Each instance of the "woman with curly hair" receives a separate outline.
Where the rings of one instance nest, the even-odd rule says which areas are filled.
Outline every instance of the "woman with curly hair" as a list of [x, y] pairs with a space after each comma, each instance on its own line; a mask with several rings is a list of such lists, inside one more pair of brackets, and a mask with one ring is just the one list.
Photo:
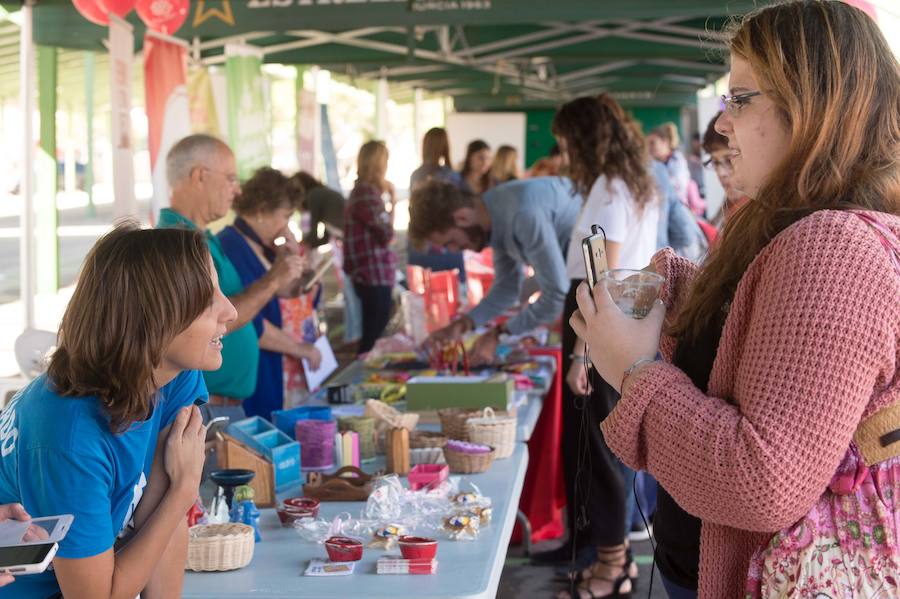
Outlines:
[[900, 563], [900, 241], [900, 66], [878, 26], [862, 11], [843, 2], [810, 0], [777, 4], [747, 15], [729, 34], [731, 65], [728, 95], [715, 128], [727, 138], [733, 170], [731, 184], [751, 200], [729, 219], [708, 260], [699, 268], [665, 250], [655, 256], [651, 266], [666, 279], [658, 304], [644, 320], [633, 320], [620, 312], [602, 286], [580, 288], [572, 327], [589, 343], [593, 366], [623, 395], [602, 427], [607, 443], [629, 466], [648, 470], [661, 484], [655, 520], [656, 558], [670, 597], [897, 597]]
[[[233, 224], [225, 228], [217, 235], [225, 253], [234, 265], [244, 285], [249, 287], [268, 273], [279, 254], [300, 254], [300, 247], [288, 226], [289, 221], [302, 202], [302, 193], [290, 179], [276, 169], [262, 167], [243, 185], [241, 195], [235, 199], [233, 206], [237, 216]], [[318, 366], [322, 357], [314, 345], [296, 336], [294, 324], [288, 322], [291, 308], [286, 302], [298, 298], [299, 281], [292, 281], [261, 307], [253, 321], [259, 336], [260, 355], [255, 392], [242, 403], [247, 416], [260, 416], [270, 419], [272, 411], [285, 408], [285, 365], [289, 372], [296, 372], [296, 362], [306, 359], [315, 370]], [[275, 241], [280, 238], [284, 240], [283, 246], [276, 246]]]
[[[596, 97], [582, 97], [565, 104], [554, 117], [552, 126], [576, 189], [585, 199], [568, 247], [566, 270], [571, 283], [564, 310], [565, 322], [576, 310], [576, 290], [585, 277], [581, 240], [591, 234], [591, 225], [603, 227], [606, 237], [606, 251], [609, 268], [642, 268], [655, 253], [659, 213], [659, 203], [644, 140], [637, 126], [611, 96], [602, 94]], [[637, 577], [637, 569], [626, 552], [626, 492], [620, 464], [605, 443], [597, 425], [606, 417], [618, 398], [617, 392], [599, 377], [592, 377], [593, 397], [588, 401], [588, 375], [584, 362], [585, 344], [566, 323], [563, 341], [563, 364], [567, 384], [563, 388], [564, 432], [564, 463], [567, 488], [570, 532], [576, 543], [580, 542], [575, 519], [587, 519], [584, 547], [590, 547], [589, 559], [595, 563], [582, 572], [573, 571], [573, 578], [582, 578], [580, 589], [569, 589], [572, 597], [605, 597], [630, 592], [632, 582], [629, 577]], [[579, 448], [590, 451], [591, 470], [578, 480]]]

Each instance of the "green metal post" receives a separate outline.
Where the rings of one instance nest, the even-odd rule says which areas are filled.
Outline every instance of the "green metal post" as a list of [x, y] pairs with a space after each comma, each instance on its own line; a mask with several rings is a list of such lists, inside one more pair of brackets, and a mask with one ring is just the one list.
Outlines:
[[58, 218], [56, 198], [58, 189], [58, 170], [56, 154], [57, 60], [57, 49], [53, 47], [39, 46], [37, 51], [39, 107], [40, 119], [40, 144], [36, 159], [36, 191], [35, 195], [36, 233], [36, 280], [38, 293], [57, 293], [59, 285], [59, 247], [57, 230]]

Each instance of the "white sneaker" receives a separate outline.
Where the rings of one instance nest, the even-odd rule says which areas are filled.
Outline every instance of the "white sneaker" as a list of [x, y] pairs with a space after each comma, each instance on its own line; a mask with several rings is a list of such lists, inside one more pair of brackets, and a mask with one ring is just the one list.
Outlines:
[[649, 540], [652, 534], [652, 524], [650, 524], [648, 529], [643, 527], [639, 530], [633, 530], [629, 532], [628, 537], [629, 541], [633, 542], [644, 541]]

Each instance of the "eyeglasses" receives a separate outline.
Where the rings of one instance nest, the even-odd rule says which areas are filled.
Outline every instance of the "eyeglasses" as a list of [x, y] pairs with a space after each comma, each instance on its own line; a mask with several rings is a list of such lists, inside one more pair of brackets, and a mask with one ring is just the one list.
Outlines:
[[730, 158], [726, 157], [721, 158], [717, 159], [710, 157], [702, 163], [704, 167], [712, 170], [725, 169], [731, 170], [733, 166]]
[[224, 172], [213, 169], [206, 167], [200, 167], [207, 171], [221, 175], [225, 178], [230, 185], [235, 186], [239, 186], [239, 180], [237, 175]]
[[743, 107], [748, 104], [750, 98], [762, 95], [762, 91], [753, 91], [740, 94], [736, 94], [731, 96], [722, 95], [721, 99], [727, 113], [732, 116], [738, 114]]

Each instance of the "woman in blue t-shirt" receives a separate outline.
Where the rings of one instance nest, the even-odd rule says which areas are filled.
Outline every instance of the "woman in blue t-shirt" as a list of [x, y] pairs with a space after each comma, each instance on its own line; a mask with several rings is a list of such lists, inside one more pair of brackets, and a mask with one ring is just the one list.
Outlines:
[[237, 312], [221, 292], [203, 234], [180, 229], [144, 230], [126, 223], [100, 239], [87, 257], [60, 326], [59, 344], [45, 373], [15, 397], [0, 417], [0, 504], [19, 502], [32, 517], [73, 514], [75, 519], [53, 562], [53, 571], [22, 577], [0, 590], [0, 597], [47, 598], [61, 593], [68, 599], [133, 598], [140, 593], [144, 599], [180, 595], [187, 547], [186, 513], [197, 497], [204, 457], [205, 431], [197, 405], [205, 402], [208, 394], [198, 370], [213, 370], [221, 367], [221, 339]]

